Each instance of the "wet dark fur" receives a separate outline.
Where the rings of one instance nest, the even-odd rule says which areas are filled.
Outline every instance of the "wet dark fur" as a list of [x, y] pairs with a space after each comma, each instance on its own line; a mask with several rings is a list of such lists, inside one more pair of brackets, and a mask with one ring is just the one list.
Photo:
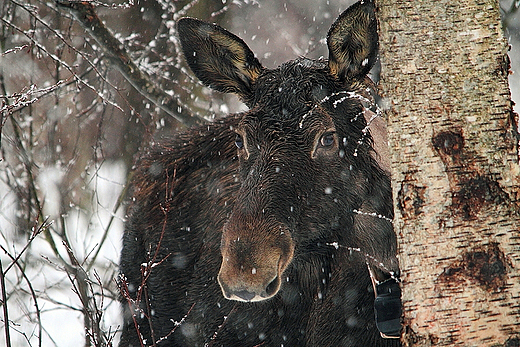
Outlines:
[[[346, 98], [346, 91], [366, 92], [361, 78], [338, 78], [330, 74], [326, 64], [300, 59], [285, 64], [274, 70], [263, 70], [250, 86], [252, 94], [242, 96], [252, 110], [241, 114], [230, 115], [212, 124], [193, 128], [178, 136], [154, 146], [137, 164], [132, 190], [134, 198], [129, 207], [121, 259], [121, 272], [125, 276], [133, 300], [142, 282], [143, 270], [157, 252], [156, 263], [147, 279], [140, 304], [145, 314], [136, 313], [140, 333], [149, 345], [166, 336], [157, 346], [348, 346], [398, 346], [398, 341], [381, 338], [374, 324], [374, 295], [366, 264], [374, 262], [365, 253], [384, 263], [391, 271], [398, 271], [395, 256], [395, 237], [389, 220], [353, 212], [375, 213], [392, 218], [390, 179], [373, 158], [370, 136], [363, 133], [366, 123], [361, 102], [357, 97]], [[261, 203], [266, 218], [287, 227], [295, 245], [294, 258], [284, 273], [280, 291], [272, 299], [250, 303], [226, 300], [216, 279], [222, 260], [220, 249], [223, 228], [235, 206], [246, 206], [249, 212], [259, 199], [268, 199]], [[321, 149], [311, 158], [316, 135], [331, 123], [335, 127], [338, 141], [336, 149]], [[127, 300], [122, 298], [125, 320], [120, 346], [140, 346]], [[248, 133], [249, 159], [239, 159], [235, 143], [237, 128]], [[351, 251], [345, 247], [360, 248], [362, 253]], [[344, 247], [337, 248], [329, 245], [336, 242]], [[179, 321], [186, 319], [176, 328], [173, 321]], [[146, 314], [151, 318], [152, 334]]]

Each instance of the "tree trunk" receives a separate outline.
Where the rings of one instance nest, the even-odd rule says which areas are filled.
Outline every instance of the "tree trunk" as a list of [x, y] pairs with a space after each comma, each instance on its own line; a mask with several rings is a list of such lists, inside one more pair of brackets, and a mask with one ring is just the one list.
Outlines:
[[405, 346], [520, 346], [520, 171], [518, 157], [518, 137], [508, 83], [508, 44], [504, 37], [499, 14], [498, 1], [488, 0], [453, 1], [449, 0], [424, 1], [377, 0], [380, 35], [381, 70], [381, 90], [388, 120], [396, 230], [399, 242], [399, 257], [403, 283], [404, 334], [402, 338]]

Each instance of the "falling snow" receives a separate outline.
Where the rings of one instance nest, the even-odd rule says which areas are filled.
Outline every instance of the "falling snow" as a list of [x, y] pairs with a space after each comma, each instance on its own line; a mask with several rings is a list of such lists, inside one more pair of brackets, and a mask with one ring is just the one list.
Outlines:
[[[1, 52], [0, 66], [7, 90], [0, 108], [0, 114], [13, 115], [23, 135], [18, 145], [10, 119], [2, 122], [2, 158], [0, 165], [0, 244], [12, 254], [20, 252], [31, 231], [47, 217], [52, 235], [58, 240], [59, 257], [69, 259], [60, 240], [66, 239], [77, 257], [86, 264], [99, 251], [89, 275], [96, 271], [114, 291], [126, 205], [118, 205], [118, 198], [124, 190], [135, 152], [151, 138], [171, 135], [179, 125], [156, 104], [142, 98], [112, 69], [107, 69], [99, 48], [86, 31], [81, 32], [49, 31], [40, 23], [36, 30], [29, 29], [26, 36], [9, 27], [5, 51]], [[104, 19], [108, 27], [116, 33], [140, 68], [151, 76], [176, 103], [171, 112], [183, 113], [189, 110], [208, 121], [231, 112], [241, 112], [247, 109], [236, 97], [223, 96], [200, 86], [193, 78], [177, 53], [176, 20], [185, 15], [197, 16], [195, 1], [177, 9], [177, 2], [160, 0], [153, 10], [144, 3], [126, 1], [119, 5], [108, 5]], [[272, 67], [301, 55], [316, 59], [327, 56], [325, 35], [332, 21], [352, 1], [288, 1], [222, 0], [222, 7], [207, 15], [210, 21], [223, 21], [233, 32], [240, 32], [265, 67]], [[43, 345], [76, 346], [84, 344], [81, 304], [75, 294], [58, 258], [42, 235], [32, 242], [25, 274], [39, 293], [42, 307]], [[8, 307], [14, 328], [11, 334], [15, 346], [29, 345], [22, 333], [26, 335], [33, 346], [37, 345], [33, 320], [34, 304], [25, 287], [18, 291], [19, 274], [12, 270], [7, 273]], [[352, 154], [357, 157], [359, 148], [367, 139], [372, 123], [383, 114], [381, 109], [360, 93], [340, 92], [321, 99], [300, 119], [299, 128], [303, 127], [313, 111], [329, 101], [337, 109], [354, 98], [367, 107], [356, 118], [372, 112]], [[121, 325], [119, 305], [106, 297], [104, 304], [103, 327], [114, 331]], [[512, 70], [518, 70], [520, 39], [515, 19], [510, 27]], [[27, 221], [27, 199], [23, 192], [31, 192], [37, 195], [42, 206], [41, 217], [33, 212]], [[371, 263], [388, 270], [380, 260], [359, 249], [332, 242], [328, 246], [362, 254]], [[15, 20], [18, 29], [32, 28], [27, 19], [37, 8], [37, 4], [28, 8]], [[179, 270], [187, 266], [187, 255], [179, 252], [167, 259]], [[195, 334], [196, 328], [183, 319], [171, 322], [187, 336]], [[510, 77], [513, 100], [520, 100], [520, 74], [515, 73]], [[356, 209], [352, 213], [392, 221], [388, 216]], [[164, 170], [160, 164], [150, 166], [150, 175], [159, 177]], [[4, 270], [11, 261], [2, 251], [1, 259]], [[346, 321], [353, 327], [360, 323], [353, 315]], [[159, 263], [142, 263], [147, 272]], [[324, 193], [333, 196], [333, 187], [324, 187]], [[479, 31], [462, 33], [478, 39]], [[34, 177], [29, 177], [24, 167], [28, 164]], [[39, 18], [44, 23], [54, 24], [50, 18]], [[55, 65], [61, 65], [60, 71], [48, 71]], [[5, 336], [0, 334], [0, 344], [5, 344]], [[98, 74], [99, 80], [90, 79], [90, 75]], [[257, 339], [264, 340], [268, 337], [261, 333]], [[280, 173], [284, 167], [276, 167], [275, 172]], [[129, 284], [129, 290], [136, 290], [135, 285]], [[248, 328], [253, 330], [253, 323], [247, 323]], [[340, 150], [340, 158], [348, 154]], [[69, 62], [66, 55], [75, 55]], [[254, 276], [258, 269], [252, 268], [251, 272]], [[62, 28], [69, 29], [68, 21]]]

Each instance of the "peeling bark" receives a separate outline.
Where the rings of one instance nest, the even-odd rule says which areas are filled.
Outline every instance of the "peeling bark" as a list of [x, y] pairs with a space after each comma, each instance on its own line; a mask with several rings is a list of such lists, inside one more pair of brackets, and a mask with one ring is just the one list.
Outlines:
[[381, 74], [381, 90], [387, 110], [395, 213], [395, 226], [399, 242], [399, 256], [403, 282], [404, 331], [402, 339], [405, 346], [520, 346], [520, 174], [517, 133], [508, 82], [509, 67], [507, 54], [508, 46], [503, 34], [497, 1], [412, 1], [378, 0], [377, 4], [380, 34]]

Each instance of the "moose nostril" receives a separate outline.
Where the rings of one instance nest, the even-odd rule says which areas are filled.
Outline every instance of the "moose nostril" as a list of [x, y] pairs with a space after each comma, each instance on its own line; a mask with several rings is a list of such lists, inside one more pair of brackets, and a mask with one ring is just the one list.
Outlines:
[[257, 295], [253, 292], [251, 292], [246, 290], [242, 290], [240, 291], [234, 292], [234, 296], [235, 295], [246, 301], [250, 301]]
[[278, 291], [279, 285], [279, 277], [277, 276], [267, 285], [266, 289], [266, 293], [269, 297], [273, 295]]

